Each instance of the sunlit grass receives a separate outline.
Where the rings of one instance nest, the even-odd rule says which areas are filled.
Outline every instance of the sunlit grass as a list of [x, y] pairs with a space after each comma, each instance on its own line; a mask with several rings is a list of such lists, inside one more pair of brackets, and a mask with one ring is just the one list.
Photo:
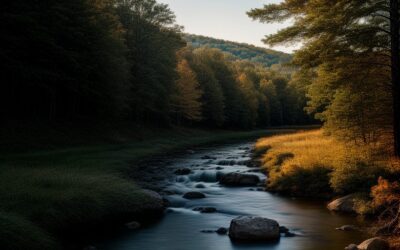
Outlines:
[[268, 185], [268, 189], [292, 195], [318, 197], [329, 197], [340, 193], [344, 194], [354, 192], [368, 192], [370, 187], [375, 184], [379, 176], [384, 176], [393, 171], [388, 165], [388, 161], [382, 157], [376, 157], [378, 148], [365, 145], [356, 145], [338, 140], [331, 136], [325, 135], [323, 130], [315, 130], [286, 135], [278, 135], [273, 137], [260, 139], [256, 145], [256, 151], [260, 152], [265, 151], [261, 158], [262, 164], [269, 174]]

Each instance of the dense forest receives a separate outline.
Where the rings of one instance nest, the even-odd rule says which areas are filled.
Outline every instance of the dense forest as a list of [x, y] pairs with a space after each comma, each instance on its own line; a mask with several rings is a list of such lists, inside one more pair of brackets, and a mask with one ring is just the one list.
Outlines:
[[185, 34], [184, 38], [193, 48], [202, 47], [215, 48], [227, 53], [231, 54], [235, 59], [247, 60], [252, 62], [261, 64], [267, 67], [277, 64], [285, 64], [290, 62], [292, 57], [291, 55], [281, 52], [269, 49], [257, 47], [253, 45], [242, 43], [234, 42], [208, 37], [197, 35], [189, 34]]
[[167, 126], [172, 124], [185, 125], [203, 125], [209, 127], [247, 128], [304, 123], [310, 121], [303, 109], [305, 102], [303, 90], [290, 82], [290, 75], [281, 75], [264, 66], [289, 60], [289, 55], [253, 48], [247, 50], [255, 51], [257, 55], [245, 56], [244, 48], [241, 56], [249, 61], [231, 61], [218, 49], [189, 47], [186, 42], [180, 26], [175, 23], [175, 16], [167, 5], [159, 4], [155, 0], [137, 1], [107, 0], [97, 1], [91, 0], [55, 1], [38, 3], [20, 0], [7, 4], [2, 10], [1, 20], [3, 33], [1, 59], [4, 63], [1, 96], [1, 111], [3, 119], [20, 121], [25, 120], [53, 121], [110, 120], [127, 120]]

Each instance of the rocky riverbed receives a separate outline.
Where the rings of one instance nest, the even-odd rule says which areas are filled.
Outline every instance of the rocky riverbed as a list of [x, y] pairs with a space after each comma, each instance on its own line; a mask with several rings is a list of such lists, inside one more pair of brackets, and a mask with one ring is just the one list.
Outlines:
[[[325, 203], [300, 200], [292, 198], [284, 198], [264, 191], [265, 176], [251, 159], [252, 142], [232, 145], [192, 149], [183, 154], [146, 161], [140, 169], [133, 177], [145, 188], [153, 190], [161, 194], [167, 207], [164, 216], [159, 223], [147, 226], [138, 225], [133, 222], [120, 235], [97, 244], [98, 249], [126, 250], [130, 249], [151, 250], [158, 249], [173, 250], [234, 249], [315, 250], [319, 249], [330, 250], [343, 249], [350, 244], [361, 242], [369, 237], [360, 230], [346, 230], [351, 227], [340, 230], [344, 225], [356, 228], [363, 228], [362, 222], [353, 217], [330, 212]], [[253, 233], [245, 233], [252, 228]]]

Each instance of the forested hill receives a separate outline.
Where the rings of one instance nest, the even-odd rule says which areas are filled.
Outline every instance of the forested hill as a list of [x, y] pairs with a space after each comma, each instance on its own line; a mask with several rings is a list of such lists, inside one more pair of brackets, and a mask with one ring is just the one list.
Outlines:
[[269, 49], [258, 47], [251, 45], [243, 43], [232, 42], [214, 38], [196, 35], [189, 34], [185, 34], [184, 37], [188, 43], [194, 47], [205, 47], [216, 48], [228, 53], [232, 54], [234, 57], [245, 60], [248, 60], [252, 62], [260, 63], [268, 67], [275, 64], [280, 64], [289, 62], [291, 59], [291, 55], [281, 52]]

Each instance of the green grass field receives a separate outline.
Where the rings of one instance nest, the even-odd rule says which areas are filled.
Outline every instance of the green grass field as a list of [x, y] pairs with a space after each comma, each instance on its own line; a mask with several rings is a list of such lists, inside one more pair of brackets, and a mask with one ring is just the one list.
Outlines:
[[293, 131], [289, 129], [252, 131], [248, 132], [228, 131], [210, 131], [187, 129], [171, 129], [146, 134], [146, 138], [134, 139], [130, 142], [120, 143], [98, 143], [98, 145], [65, 147], [58, 146], [51, 150], [35, 150], [22, 153], [7, 152], [0, 155], [0, 249], [54, 249], [61, 248], [66, 242], [75, 240], [76, 236], [83, 237], [90, 236], [87, 232], [106, 226], [109, 222], [122, 224], [141, 210], [146, 202], [151, 202], [151, 198], [144, 194], [141, 189], [125, 176], [130, 171], [135, 171], [135, 161], [151, 158], [153, 156], [186, 149], [197, 145], [255, 138], [271, 134]]

